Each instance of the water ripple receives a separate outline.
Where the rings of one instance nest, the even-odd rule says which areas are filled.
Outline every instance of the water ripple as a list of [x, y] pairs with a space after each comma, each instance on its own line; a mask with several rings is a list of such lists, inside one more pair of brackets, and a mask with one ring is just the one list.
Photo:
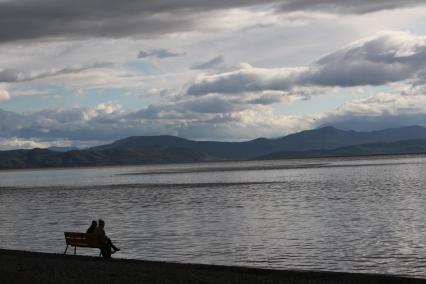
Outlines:
[[[119, 167], [88, 169], [29, 171], [9, 171], [0, 173], [0, 238], [4, 248], [36, 250], [50, 252], [62, 252], [64, 246], [63, 231], [84, 231], [92, 219], [102, 218], [107, 221], [106, 231], [122, 250], [118, 257], [198, 263], [251, 266], [255, 267], [379, 273], [426, 277], [426, 237], [425, 217], [426, 159], [422, 157], [400, 157], [392, 159], [335, 159], [316, 161], [285, 161], [255, 162], [206, 165]], [[80, 249], [81, 254], [97, 255], [96, 250]], [[222, 170], [196, 170], [201, 167], [215, 167]]]

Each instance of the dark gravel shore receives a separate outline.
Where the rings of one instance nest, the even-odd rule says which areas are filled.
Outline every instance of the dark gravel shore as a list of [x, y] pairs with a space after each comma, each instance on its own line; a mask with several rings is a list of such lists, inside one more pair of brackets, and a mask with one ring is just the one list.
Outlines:
[[394, 277], [379, 275], [320, 272], [306, 272], [274, 270], [191, 264], [183, 264], [119, 259], [105, 260], [101, 258], [81, 256], [64, 255], [30, 252], [6, 250], [0, 250], [0, 283], [91, 283], [183, 283], [187, 284], [196, 283], [242, 283], [246, 284], [255, 283], [378, 283], [426, 283], [426, 280]]

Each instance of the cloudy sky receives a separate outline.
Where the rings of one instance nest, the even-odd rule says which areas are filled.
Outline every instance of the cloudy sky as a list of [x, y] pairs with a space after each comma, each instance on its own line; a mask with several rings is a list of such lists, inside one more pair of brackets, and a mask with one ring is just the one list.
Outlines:
[[426, 126], [426, 5], [423, 0], [226, 0], [146, 0], [140, 1], [120, 0], [0, 0], [0, 134], [0, 149], [7, 149], [73, 145], [83, 147], [104, 143], [129, 136], [166, 134], [199, 140], [241, 141], [261, 137], [278, 137], [298, 131], [331, 125], [344, 129], [370, 130], [416, 124]]

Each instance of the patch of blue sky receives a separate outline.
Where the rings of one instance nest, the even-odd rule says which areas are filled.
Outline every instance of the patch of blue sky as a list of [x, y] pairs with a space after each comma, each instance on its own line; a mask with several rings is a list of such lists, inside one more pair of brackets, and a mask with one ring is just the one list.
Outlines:
[[88, 90], [81, 94], [75, 96], [79, 101], [79, 105], [82, 107], [93, 107], [101, 103], [108, 103], [121, 106], [127, 110], [137, 110], [146, 106], [148, 103], [141, 99], [141, 97], [137, 95], [130, 90], [126, 88], [108, 88], [106, 89], [94, 89]]
[[123, 64], [123, 67], [130, 70], [131, 71], [147, 75], [159, 75], [164, 73], [156, 66], [156, 65], [149, 61], [144, 59], [139, 59], [137, 60], [133, 60]]
[[14, 87], [9, 90], [12, 95], [11, 99], [0, 102], [0, 108], [6, 110], [18, 112], [34, 112], [46, 109], [50, 109], [67, 107], [85, 107], [90, 108], [102, 103], [111, 103], [117, 105], [121, 105], [124, 109], [135, 110], [142, 108], [155, 101], [155, 97], [149, 97], [144, 98], [142, 90], [140, 96], [135, 90], [131, 91], [126, 88], [116, 88], [94, 89], [87, 90], [80, 92], [68, 89], [61, 86], [44, 84], [31, 84], [24, 87]]
[[161, 100], [161, 96], [149, 94], [149, 92], [141, 89], [142, 90], [130, 90], [126, 92], [121, 92], [119, 100], [121, 105], [126, 109], [133, 110], [138, 110], [145, 107], [149, 105], [157, 102]]
[[32, 83], [30, 84], [22, 84], [13, 86], [9, 89], [9, 93], [11, 93], [11, 99], [4, 101], [0, 101], [0, 108], [11, 111], [22, 112], [27, 112], [36, 111], [48, 108], [53, 108], [56, 106], [62, 106], [68, 97], [70, 97], [70, 91], [58, 86], [40, 83]]

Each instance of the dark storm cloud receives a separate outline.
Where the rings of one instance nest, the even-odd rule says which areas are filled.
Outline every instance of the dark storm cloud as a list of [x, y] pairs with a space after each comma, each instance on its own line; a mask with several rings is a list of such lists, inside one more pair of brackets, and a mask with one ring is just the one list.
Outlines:
[[152, 49], [154, 50], [144, 51], [140, 51], [137, 57], [139, 58], [154, 57], [162, 59], [164, 58], [175, 57], [183, 56], [184, 54], [185, 53], [180, 53], [169, 51], [171, 50], [163, 49]]
[[[214, 0], [182, 0], [178, 1], [168, 0], [145, 1], [123, 0], [119, 1], [113, 0], [22, 0], [20, 1], [4, 1], [0, 3], [0, 42], [7, 42], [16, 40], [54, 37], [60, 39], [69, 38], [102, 37], [119, 37], [162, 34], [183, 31], [197, 30], [202, 19], [200, 13], [208, 11], [220, 10], [232, 8], [241, 8], [271, 4], [279, 13], [297, 11], [316, 10], [335, 13], [360, 13], [411, 6], [424, 3], [424, 1], [416, 0], [396, 0], [364, 1], [346, 0], [342, 1], [322, 0], [285, 0], [281, 1], [273, 0]], [[213, 26], [215, 21], [210, 21]]]
[[146, 34], [160, 34], [179, 31], [194, 30], [199, 19], [196, 14], [202, 11], [247, 6], [255, 4], [260, 1], [250, 0], [229, 1], [185, 0], [177, 1], [167, 0], [145, 1], [123, 0], [119, 1], [113, 0], [25, 0], [21, 1], [14, 1], [0, 2], [0, 42], [4, 42], [23, 39], [32, 39], [46, 37], [117, 37]]
[[15, 70], [10, 69], [6, 69], [1, 71], [0, 72], [0, 83], [8, 83], [17, 82], [19, 79], [19, 72]]

